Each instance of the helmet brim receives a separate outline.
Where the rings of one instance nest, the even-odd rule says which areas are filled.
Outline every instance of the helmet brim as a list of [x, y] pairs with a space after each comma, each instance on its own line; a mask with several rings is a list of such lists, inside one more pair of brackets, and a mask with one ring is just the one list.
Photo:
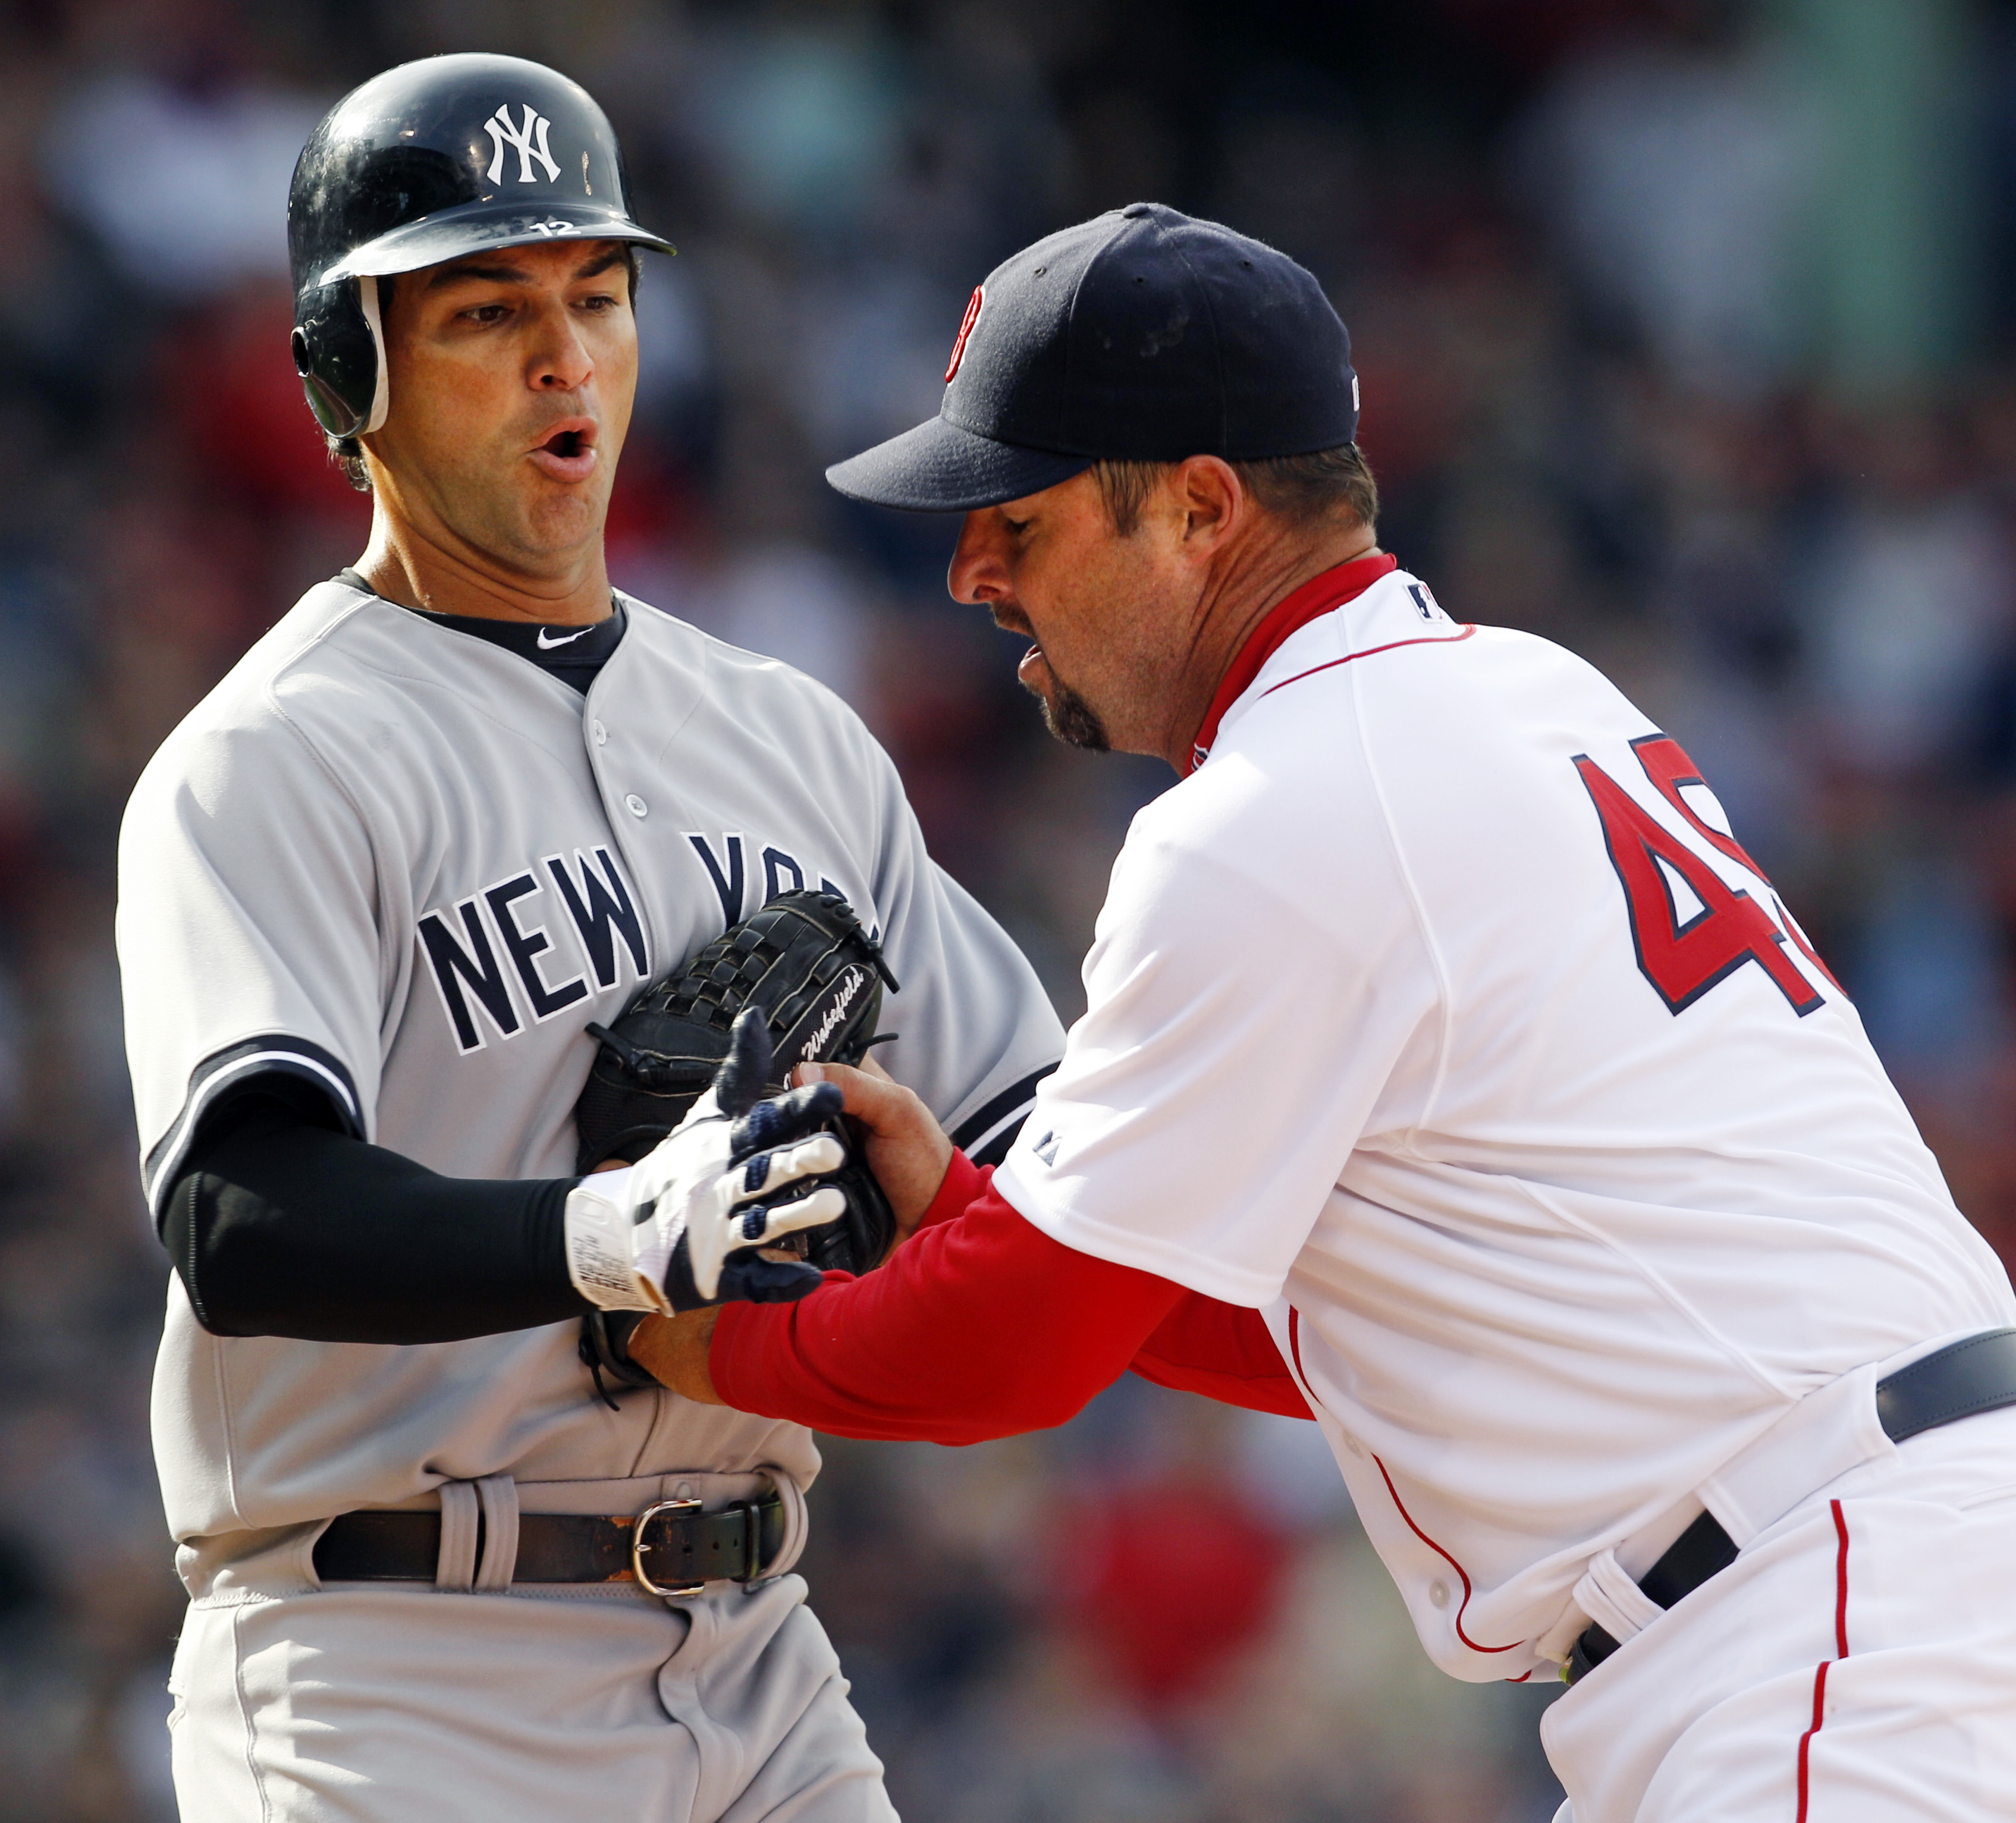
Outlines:
[[417, 271], [482, 251], [550, 241], [621, 240], [670, 254], [677, 251], [670, 243], [643, 228], [618, 209], [571, 202], [543, 203], [535, 207], [494, 202], [451, 207], [400, 226], [355, 249], [325, 270], [315, 282], [324, 286], [364, 276], [381, 277]]

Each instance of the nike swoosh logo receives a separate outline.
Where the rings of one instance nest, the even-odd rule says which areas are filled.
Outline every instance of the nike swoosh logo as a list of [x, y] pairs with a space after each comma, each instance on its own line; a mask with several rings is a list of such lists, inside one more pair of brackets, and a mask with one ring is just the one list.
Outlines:
[[549, 650], [572, 642], [595, 629], [591, 626], [556, 638], [549, 637], [549, 630], [542, 627], [538, 631], [536, 643], [540, 650]]

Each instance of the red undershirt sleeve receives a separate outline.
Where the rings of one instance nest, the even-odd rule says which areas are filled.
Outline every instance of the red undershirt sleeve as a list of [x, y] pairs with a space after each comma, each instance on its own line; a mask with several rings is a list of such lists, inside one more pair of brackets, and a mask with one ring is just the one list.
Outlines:
[[1131, 1365], [1135, 1373], [1158, 1385], [1197, 1393], [1230, 1404], [1294, 1418], [1312, 1418], [1313, 1415], [1258, 1311], [1215, 1300], [1187, 1291], [1137, 1353]]
[[969, 1206], [978, 1201], [991, 1186], [994, 1167], [977, 1166], [962, 1150], [954, 1149], [944, 1181], [921, 1220], [920, 1228], [928, 1228], [963, 1214]]
[[819, 1290], [793, 1304], [723, 1306], [709, 1350], [716, 1392], [733, 1408], [854, 1437], [967, 1444], [1064, 1423], [1132, 1365], [1152, 1380], [1265, 1411], [1305, 1410], [1256, 1313], [1216, 1304], [1157, 1276], [1074, 1251], [1042, 1233], [991, 1189], [991, 1176], [958, 1154], [920, 1231], [877, 1271], [860, 1278], [833, 1272]]
[[834, 1272], [819, 1290], [791, 1304], [724, 1304], [710, 1346], [710, 1368], [718, 1396], [740, 1411], [798, 1422], [837, 1436], [965, 1444], [1061, 1425], [1120, 1375], [1183, 1293], [1174, 1283], [1067, 1248], [1037, 1230], [989, 1188], [960, 1215], [922, 1228], [877, 1271], [859, 1278]]

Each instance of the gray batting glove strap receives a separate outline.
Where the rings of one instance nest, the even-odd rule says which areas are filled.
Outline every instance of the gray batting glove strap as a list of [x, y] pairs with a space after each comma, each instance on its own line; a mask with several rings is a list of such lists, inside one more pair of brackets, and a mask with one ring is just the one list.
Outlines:
[[829, 1186], [790, 1200], [772, 1201], [801, 1179], [837, 1170], [846, 1157], [841, 1140], [817, 1129], [840, 1113], [840, 1092], [831, 1084], [819, 1084], [762, 1101], [754, 1096], [770, 1072], [769, 1037], [763, 1015], [751, 1009], [736, 1019], [729, 1052], [709, 1088], [679, 1127], [635, 1167], [586, 1178], [567, 1195], [565, 1241], [571, 1278], [585, 1298], [603, 1309], [675, 1312], [730, 1300], [783, 1301], [806, 1294], [821, 1282], [816, 1271], [785, 1259], [765, 1259], [762, 1250], [787, 1235], [833, 1221], [845, 1210], [844, 1197]]

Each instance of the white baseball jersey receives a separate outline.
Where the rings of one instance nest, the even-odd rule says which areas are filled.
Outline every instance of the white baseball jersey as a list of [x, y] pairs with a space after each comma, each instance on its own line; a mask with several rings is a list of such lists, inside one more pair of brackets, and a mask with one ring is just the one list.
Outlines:
[[[1063, 1243], [1268, 1314], [1431, 1656], [1460, 1677], [1521, 1677], [1566, 1649], [1618, 1567], [1636, 1575], [1704, 1504], [1743, 1542], [1833, 1473], [1890, 1446], [1807, 1394], [1873, 1364], [1971, 1330], [2016, 1322], [2016, 1300], [1994, 1255], [1961, 1217], [1847, 1002], [1726, 826], [1683, 753], [1586, 663], [1533, 636], [1452, 624], [1418, 580], [1396, 571], [1287, 636], [1226, 712], [1204, 763], [1134, 820], [1084, 969], [1089, 1007], [995, 1181], [1014, 1207]], [[1742, 1453], [1776, 1423], [1764, 1479]]]
[[[855, 716], [819, 685], [632, 601], [628, 630], [585, 696], [520, 656], [336, 581], [311, 589], [164, 744], [135, 790], [122, 832], [118, 937], [145, 1180], [157, 1213], [206, 1106], [250, 1072], [288, 1070], [321, 1086], [357, 1134], [448, 1175], [497, 1179], [569, 1176], [576, 1149], [571, 1111], [595, 1054], [585, 1024], [612, 1019], [639, 990], [780, 890], [826, 886], [844, 896], [883, 942], [900, 991], [885, 1001], [886, 1065], [975, 1146], [1014, 1120], [1063, 1039], [1031, 969], [991, 919], [931, 862], [893, 767]], [[254, 1587], [248, 1553], [287, 1560], [283, 1586], [301, 1587], [301, 1530], [343, 1511], [410, 1501], [444, 1482], [508, 1472], [527, 1484], [776, 1466], [807, 1482], [819, 1460], [804, 1429], [644, 1390], [612, 1411], [596, 1399], [569, 1323], [448, 1343], [399, 1347], [215, 1337], [199, 1327], [175, 1279], [153, 1399], [156, 1445], [169, 1516], [195, 1594], [225, 1564]]]

